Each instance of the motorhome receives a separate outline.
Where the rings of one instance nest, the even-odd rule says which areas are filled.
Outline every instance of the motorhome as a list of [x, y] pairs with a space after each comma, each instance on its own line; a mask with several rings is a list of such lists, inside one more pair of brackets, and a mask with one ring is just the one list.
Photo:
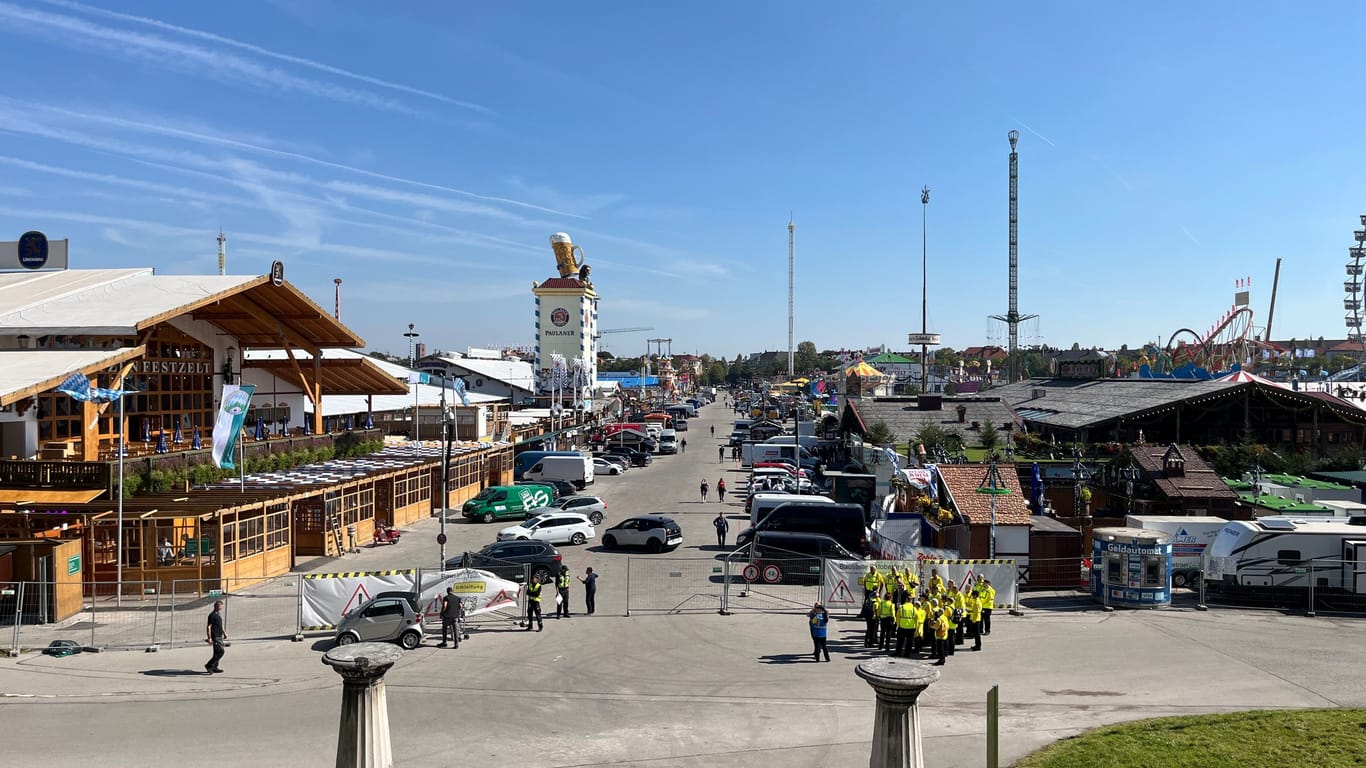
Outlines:
[[1366, 595], [1366, 518], [1334, 519], [1319, 520], [1265, 517], [1249, 521], [1229, 521], [1205, 551], [1204, 566], [1206, 591], [1230, 595], [1305, 590], [1311, 586], [1316, 590], [1336, 590]]
[[1170, 536], [1172, 547], [1172, 585], [1179, 588], [1196, 585], [1202, 565], [1204, 552], [1228, 523], [1227, 519], [1210, 516], [1184, 516], [1128, 515], [1124, 524], [1128, 527], [1159, 531]]

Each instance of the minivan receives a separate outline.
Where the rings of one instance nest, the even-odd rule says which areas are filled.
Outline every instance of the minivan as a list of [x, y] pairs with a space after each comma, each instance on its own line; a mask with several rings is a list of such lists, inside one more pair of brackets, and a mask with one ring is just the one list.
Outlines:
[[538, 484], [521, 484], [512, 486], [492, 486], [483, 490], [476, 496], [465, 502], [462, 508], [462, 515], [467, 518], [488, 523], [501, 519], [530, 517], [534, 511], [550, 505], [554, 499], [554, 492], [550, 486]]
[[756, 525], [773, 510], [781, 505], [789, 503], [802, 502], [818, 504], [834, 504], [833, 500], [825, 496], [806, 494], [801, 495], [785, 493], [763, 492], [751, 495], [745, 504], [749, 507], [751, 526]]
[[[792, 583], [811, 584], [820, 583], [822, 560], [827, 558], [839, 560], [863, 560], [861, 556], [851, 552], [829, 535], [815, 533], [772, 531], [761, 531], [756, 534], [750, 553], [750, 561], [758, 567], [761, 578], [770, 583]], [[766, 572], [775, 567], [778, 578], [772, 580]]]
[[663, 429], [660, 434], [658, 440], [660, 454], [673, 454], [677, 453], [678, 447], [676, 429]]
[[789, 502], [776, 507], [751, 528], [741, 531], [737, 538], [737, 545], [743, 546], [752, 540], [756, 532], [767, 531], [818, 533], [829, 535], [851, 552], [861, 555], [868, 553], [869, 514], [861, 505], [849, 503], [820, 503], [808, 499], [797, 502]]

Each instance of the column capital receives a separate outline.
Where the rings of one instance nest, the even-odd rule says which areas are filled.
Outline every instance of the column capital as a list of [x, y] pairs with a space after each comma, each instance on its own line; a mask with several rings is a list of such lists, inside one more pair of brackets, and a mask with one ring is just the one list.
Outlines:
[[337, 646], [326, 652], [321, 662], [331, 667], [347, 682], [363, 682], [381, 678], [404, 654], [397, 646], [386, 643], [364, 642]]
[[909, 706], [915, 703], [920, 693], [940, 678], [940, 672], [927, 664], [894, 658], [882, 657], [860, 663], [856, 668], [856, 674], [867, 682], [874, 690], [880, 700], [889, 704]]

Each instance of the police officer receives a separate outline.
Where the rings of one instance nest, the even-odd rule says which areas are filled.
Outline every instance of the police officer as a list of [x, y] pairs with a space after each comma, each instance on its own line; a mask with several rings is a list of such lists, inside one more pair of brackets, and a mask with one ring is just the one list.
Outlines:
[[460, 631], [459, 621], [463, 616], [463, 606], [453, 587], [448, 588], [443, 600], [441, 611], [442, 625], [442, 641], [438, 647], [447, 647], [448, 631], [453, 640], [453, 647], [459, 649]]
[[539, 577], [533, 577], [532, 581], [527, 585], [527, 611], [526, 630], [531, 631], [533, 619], [537, 626], [537, 631], [543, 631], [543, 623], [540, 603], [541, 599], [542, 587]]
[[558, 607], [557, 608], [556, 617], [571, 618], [570, 609], [570, 598], [569, 591], [572, 580], [567, 566], [562, 566], [556, 582]]

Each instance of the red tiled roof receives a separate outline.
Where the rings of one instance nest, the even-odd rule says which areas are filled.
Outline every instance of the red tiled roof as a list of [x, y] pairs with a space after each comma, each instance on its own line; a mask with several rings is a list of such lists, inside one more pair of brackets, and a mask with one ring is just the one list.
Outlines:
[[1134, 461], [1164, 496], [1170, 499], [1184, 498], [1199, 499], [1235, 499], [1236, 495], [1223, 481], [1213, 467], [1200, 457], [1193, 446], [1186, 445], [1176, 447], [1184, 461], [1184, 476], [1168, 477], [1164, 470], [1163, 460], [1171, 446], [1156, 444], [1131, 446], [1129, 452]]
[[558, 278], [550, 278], [540, 283], [538, 287], [543, 288], [569, 288], [576, 289], [584, 287], [584, 283], [576, 278]]
[[[946, 465], [937, 465], [939, 476], [950, 493], [958, 510], [973, 524], [989, 525], [991, 518], [991, 495], [976, 492], [988, 472], [988, 464], [968, 464]], [[1025, 494], [1022, 491], [1014, 464], [1000, 463], [997, 468], [1004, 484], [1012, 492], [1007, 495], [995, 495], [995, 516], [997, 525], [1033, 525]]]

